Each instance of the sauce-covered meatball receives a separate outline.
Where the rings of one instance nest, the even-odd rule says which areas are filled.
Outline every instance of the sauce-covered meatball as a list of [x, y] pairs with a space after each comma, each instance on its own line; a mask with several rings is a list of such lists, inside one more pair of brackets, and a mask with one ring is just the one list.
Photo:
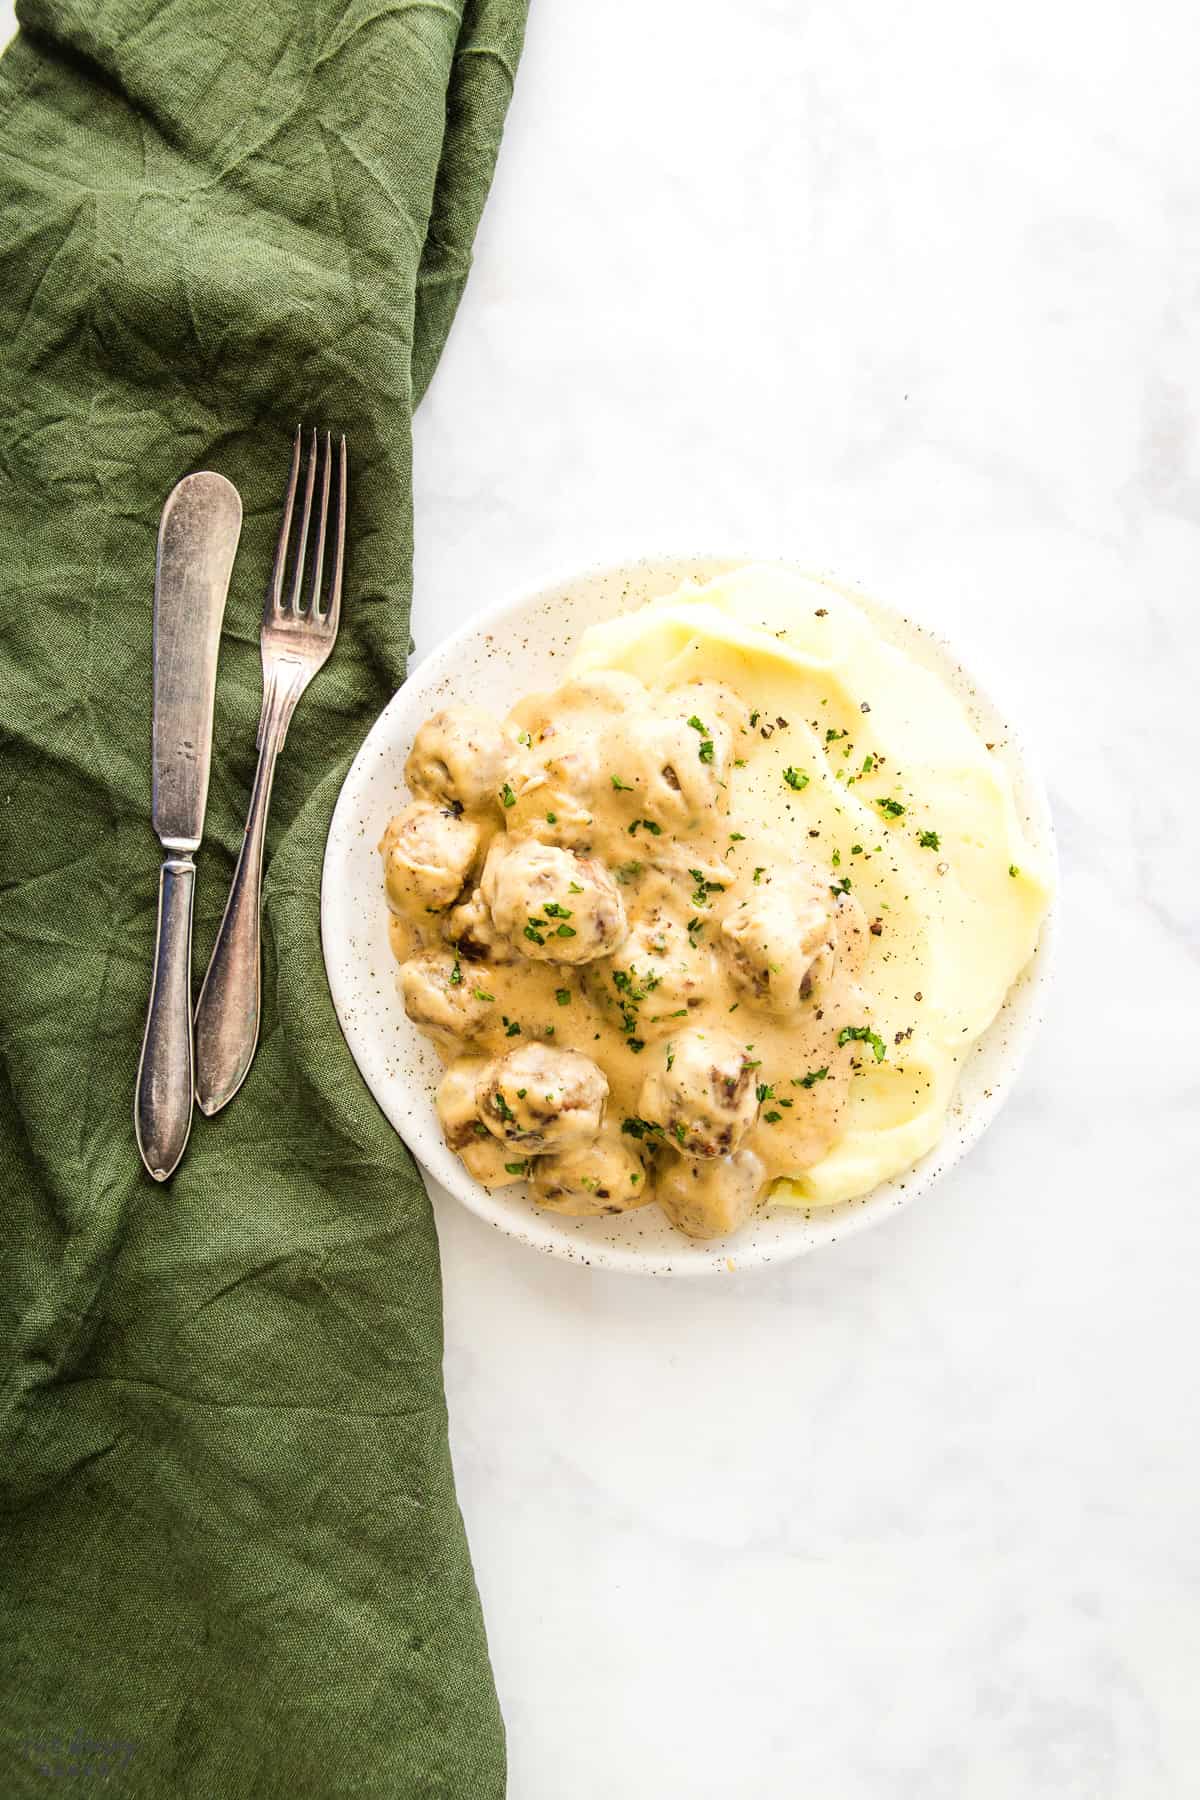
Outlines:
[[499, 798], [516, 750], [497, 720], [480, 708], [457, 704], [434, 714], [418, 730], [405, 766], [405, 780], [413, 793], [473, 811], [491, 805]]
[[445, 952], [429, 951], [411, 958], [400, 967], [399, 986], [408, 1018], [439, 1041], [473, 1038], [485, 1027], [489, 1016], [488, 1005], [477, 997], [476, 984], [457, 956]]
[[488, 963], [506, 963], [515, 960], [517, 952], [507, 938], [497, 930], [478, 887], [446, 914], [442, 927], [442, 934], [447, 941], [455, 945], [468, 957]]
[[593, 1140], [600, 1131], [609, 1090], [606, 1077], [594, 1062], [577, 1052], [555, 1050], [536, 1043], [527, 1043], [494, 1062], [480, 1089], [479, 1115], [493, 1136], [531, 1156], [580, 1146]]
[[670, 1221], [692, 1238], [704, 1239], [725, 1236], [739, 1229], [751, 1216], [765, 1190], [764, 1163], [749, 1149], [744, 1148], [720, 1159], [698, 1160], [682, 1156], [673, 1158], [661, 1174], [655, 1196]]
[[832, 899], [828, 882], [806, 867], [794, 866], [769, 870], [743, 900], [726, 915], [720, 930], [729, 952], [729, 973], [745, 999], [754, 1006], [775, 1014], [793, 1013], [805, 1002], [833, 959], [836, 941]]
[[625, 912], [616, 884], [600, 862], [533, 839], [499, 840], [489, 852], [479, 886], [495, 925], [521, 953], [533, 960], [578, 964], [612, 953], [626, 934]]
[[448, 809], [422, 800], [408, 805], [390, 821], [379, 847], [384, 863], [387, 898], [393, 909], [418, 920], [448, 907], [458, 898], [480, 845], [480, 826]]
[[587, 973], [588, 990], [602, 1005], [619, 1007], [632, 991], [640, 1007], [639, 1036], [650, 1038], [679, 1028], [679, 1012], [699, 1006], [712, 990], [715, 963], [712, 951], [690, 938], [682, 922], [672, 917], [665, 907], [652, 907], [639, 918], [612, 959], [589, 966]]
[[715, 684], [696, 683], [650, 696], [650, 705], [627, 715], [613, 750], [614, 767], [629, 790], [629, 807], [670, 829], [690, 830], [703, 824], [713, 811], [724, 808], [731, 757], [731, 733], [727, 718], [727, 695]]
[[534, 1167], [532, 1186], [534, 1197], [545, 1209], [572, 1216], [588, 1216], [626, 1211], [647, 1204], [653, 1196], [647, 1171], [631, 1145], [610, 1129], [605, 1129], [592, 1143], [538, 1159]]
[[640, 1092], [639, 1111], [641, 1118], [662, 1127], [667, 1143], [687, 1156], [709, 1158], [728, 1156], [754, 1122], [758, 1105], [751, 1066], [742, 1045], [726, 1032], [688, 1029], [679, 1033], [658, 1054], [659, 1066], [647, 1075]]
[[480, 1115], [479, 1104], [483, 1082], [492, 1065], [482, 1058], [461, 1058], [449, 1066], [439, 1086], [436, 1103], [437, 1113], [447, 1144], [460, 1158], [472, 1176], [487, 1188], [495, 1188], [514, 1184], [526, 1174], [526, 1163], [488, 1131]]

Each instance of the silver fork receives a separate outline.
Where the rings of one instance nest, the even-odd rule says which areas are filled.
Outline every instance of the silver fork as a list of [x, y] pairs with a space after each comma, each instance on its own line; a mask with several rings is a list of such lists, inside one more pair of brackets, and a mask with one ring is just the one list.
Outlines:
[[[319, 457], [318, 434], [313, 430], [307, 462], [301, 517], [288, 598], [284, 592], [301, 459], [301, 429], [297, 429], [273, 570], [265, 599], [261, 637], [264, 692], [257, 743], [259, 750], [244, 838], [216, 943], [199, 997], [195, 1017], [196, 1099], [202, 1111], [211, 1117], [232, 1099], [248, 1074], [259, 1036], [261, 992], [260, 916], [264, 837], [276, 761], [300, 696], [332, 653], [338, 628], [343, 574], [347, 496], [347, 456], [345, 436], [340, 438], [336, 527], [330, 528], [329, 507], [334, 455], [328, 431]], [[320, 500], [307, 601], [303, 591], [318, 462], [322, 462]], [[323, 572], [332, 539], [332, 564], [325, 606], [321, 605]]]

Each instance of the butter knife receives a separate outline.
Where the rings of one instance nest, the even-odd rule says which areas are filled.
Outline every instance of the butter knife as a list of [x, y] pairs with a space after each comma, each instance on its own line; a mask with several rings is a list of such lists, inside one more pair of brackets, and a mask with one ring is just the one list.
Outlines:
[[196, 851], [201, 843], [209, 779], [216, 675], [222, 619], [242, 521], [241, 499], [231, 482], [207, 470], [187, 477], [170, 492], [162, 513], [158, 538], [154, 609], [153, 793], [152, 822], [166, 855], [160, 871], [158, 918], [151, 993], [136, 1087], [134, 1118], [138, 1149], [153, 1179], [165, 1181], [179, 1164], [189, 1135], [193, 1108], [194, 1068], [191, 992], [191, 943]]

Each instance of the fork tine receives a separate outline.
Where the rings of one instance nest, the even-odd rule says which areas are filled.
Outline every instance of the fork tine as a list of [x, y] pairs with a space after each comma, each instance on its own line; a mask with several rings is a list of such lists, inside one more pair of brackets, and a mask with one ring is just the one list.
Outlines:
[[336, 634], [339, 625], [345, 550], [345, 537], [347, 506], [348, 464], [346, 439], [344, 434], [340, 437], [339, 458], [339, 481], [336, 540], [327, 614], [331, 632]]
[[280, 608], [300, 459], [301, 427], [298, 422], [294, 438], [290, 471], [273, 566], [267, 592], [267, 610], [277, 615]]
[[322, 570], [324, 561], [331, 477], [332, 457], [330, 433], [325, 434], [322, 461], [322, 474], [320, 508], [317, 523], [310, 591], [309, 611], [312, 617], [318, 620], [322, 617], [320, 607]]
[[307, 462], [302, 520], [298, 540], [293, 577], [288, 605], [292, 614], [298, 614], [302, 591], [317, 461], [317, 431], [313, 429]]

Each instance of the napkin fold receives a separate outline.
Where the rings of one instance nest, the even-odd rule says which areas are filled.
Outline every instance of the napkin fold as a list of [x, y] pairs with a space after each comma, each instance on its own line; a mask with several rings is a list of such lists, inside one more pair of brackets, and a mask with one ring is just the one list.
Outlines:
[[[447, 1448], [437, 1244], [427, 1201], [411, 1164], [360, 1082], [339, 1034], [321, 963], [317, 894], [328, 818], [350, 755], [403, 674], [409, 640], [412, 410], [435, 366], [461, 291], [502, 128], [525, 19], [518, 0], [22, 0], [21, 34], [0, 63], [0, 1321], [5, 1356], [0, 1427], [0, 1793], [42, 1796], [60, 1776], [134, 1796], [429, 1796], [483, 1800], [504, 1793], [503, 1735]], [[248, 801], [260, 697], [258, 618], [296, 419], [347, 430], [352, 498], [343, 625], [334, 657], [301, 702], [275, 782], [265, 900], [263, 1040], [248, 1083], [226, 1114], [197, 1124], [178, 1175], [162, 1189], [140, 1173], [130, 1111], [149, 981], [159, 857], [149, 820], [152, 583], [158, 515], [169, 488], [189, 469], [215, 467], [240, 487], [246, 519], [222, 636], [207, 834], [199, 865], [194, 973], [204, 970], [224, 901]]]

